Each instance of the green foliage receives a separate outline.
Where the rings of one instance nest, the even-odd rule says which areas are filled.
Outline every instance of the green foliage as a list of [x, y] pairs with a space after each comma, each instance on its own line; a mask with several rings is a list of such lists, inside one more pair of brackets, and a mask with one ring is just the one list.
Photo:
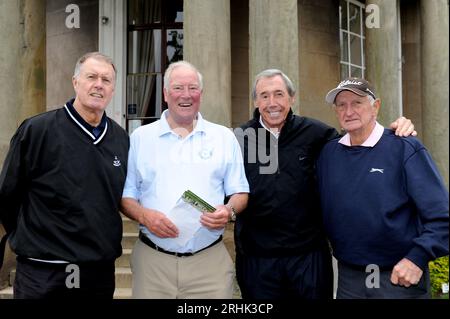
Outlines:
[[449, 283], [449, 256], [445, 256], [430, 262], [429, 264], [431, 284], [431, 291], [433, 296], [438, 296], [442, 294], [442, 283]]

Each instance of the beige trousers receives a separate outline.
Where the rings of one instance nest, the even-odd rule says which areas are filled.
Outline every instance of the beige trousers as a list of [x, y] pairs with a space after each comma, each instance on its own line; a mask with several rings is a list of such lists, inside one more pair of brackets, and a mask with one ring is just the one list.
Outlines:
[[142, 241], [138, 240], [134, 247], [131, 259], [131, 267], [133, 275], [132, 284], [132, 298], [144, 299], [232, 299], [233, 287], [234, 266], [230, 256], [222, 241], [221, 242], [192, 256], [186, 257], [178, 257], [157, 251], [145, 245]]

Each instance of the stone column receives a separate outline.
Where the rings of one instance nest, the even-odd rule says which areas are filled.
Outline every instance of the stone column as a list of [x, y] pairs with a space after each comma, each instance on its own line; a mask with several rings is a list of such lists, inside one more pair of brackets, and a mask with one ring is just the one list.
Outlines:
[[230, 127], [231, 123], [231, 55], [230, 32], [230, 5], [229, 0], [216, 0], [212, 1], [198, 0], [189, 0], [184, 2], [184, 59], [195, 65], [203, 75], [203, 97], [200, 111], [207, 120]]
[[30, 116], [45, 111], [45, 56], [46, 52], [45, 39], [45, 20], [46, 0], [18, 0], [16, 1], [0, 1], [0, 38], [2, 42], [0, 49], [0, 162], [1, 165], [8, 149], [10, 139], [22, 120]]
[[449, 9], [447, 0], [432, 0], [434, 1], [420, 0], [421, 8], [421, 54], [422, 58], [421, 67], [422, 76], [423, 126], [423, 142], [434, 158], [448, 188], [449, 178], [449, 60]]
[[382, 104], [380, 112], [378, 116], [378, 120], [382, 125], [387, 126], [402, 114], [401, 65], [401, 45], [398, 2], [391, 0], [367, 0], [366, 6], [373, 4], [379, 8], [380, 20], [379, 28], [365, 28], [366, 34], [365, 57], [366, 55], [366, 78], [374, 85], [378, 95], [381, 98]]
[[[46, 0], [18, 0], [16, 1], [0, 1], [0, 38], [2, 42], [0, 50], [0, 168], [9, 148], [10, 139], [23, 119], [41, 112], [45, 110], [45, 54], [46, 50], [45, 43], [45, 20]], [[3, 266], [0, 272], [0, 287], [2, 288], [8, 285], [9, 274], [15, 263], [15, 256], [7, 247]], [[4, 229], [0, 224], [0, 238], [4, 233]]]
[[[276, 68], [281, 70], [288, 75], [298, 89], [299, 77], [299, 66], [298, 21], [297, 0], [249, 0], [249, 62], [250, 90], [252, 89], [254, 78], [258, 73], [265, 69], [272, 68]], [[252, 104], [249, 111], [252, 112], [253, 106]]]

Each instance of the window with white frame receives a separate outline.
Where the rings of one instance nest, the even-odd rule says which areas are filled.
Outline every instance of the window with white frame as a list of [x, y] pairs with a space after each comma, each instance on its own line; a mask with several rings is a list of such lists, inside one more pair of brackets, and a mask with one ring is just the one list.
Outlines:
[[169, 64], [183, 59], [183, 0], [127, 0], [128, 7], [127, 70], [127, 90], [126, 127], [130, 133], [136, 128], [144, 124], [150, 123], [159, 119], [163, 111], [167, 106], [163, 98], [163, 77], [164, 71]]
[[365, 39], [364, 32], [364, 23], [365, 5], [359, 1], [353, 0], [340, 0], [339, 13], [340, 41], [340, 66], [341, 78], [345, 78], [351, 76], [364, 78], [365, 74], [364, 43]]

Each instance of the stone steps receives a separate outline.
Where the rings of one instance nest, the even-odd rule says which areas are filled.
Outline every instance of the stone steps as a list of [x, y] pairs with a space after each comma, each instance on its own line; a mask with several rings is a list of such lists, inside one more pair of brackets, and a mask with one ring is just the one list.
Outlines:
[[129, 233], [123, 233], [122, 244], [122, 249], [132, 249], [135, 243], [138, 238], [138, 233], [136, 232], [131, 232]]
[[13, 297], [13, 289], [10, 285], [10, 287], [7, 287], [1, 290], [0, 291], [0, 299], [12, 299]]
[[123, 249], [122, 251], [122, 255], [118, 258], [116, 259], [115, 264], [116, 267], [130, 267], [130, 260], [132, 249]]
[[138, 232], [138, 223], [122, 215], [123, 229], [123, 233], [134, 233]]

